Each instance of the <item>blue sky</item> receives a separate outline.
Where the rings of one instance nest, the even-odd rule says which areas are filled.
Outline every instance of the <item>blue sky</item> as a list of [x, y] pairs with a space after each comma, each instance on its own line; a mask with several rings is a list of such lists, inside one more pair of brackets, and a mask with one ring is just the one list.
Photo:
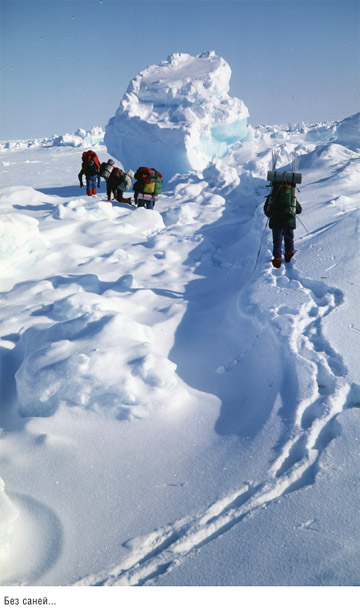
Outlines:
[[99, 125], [103, 127], [114, 114], [131, 79], [150, 64], [157, 64], [174, 52], [199, 53], [212, 49], [230, 64], [232, 71], [230, 94], [243, 100], [249, 109], [251, 125], [338, 120], [359, 111], [359, 1], [345, 0], [309, 1], [287, 0], [145, 0], [1, 0], [1, 114], [0, 139], [44, 137]]

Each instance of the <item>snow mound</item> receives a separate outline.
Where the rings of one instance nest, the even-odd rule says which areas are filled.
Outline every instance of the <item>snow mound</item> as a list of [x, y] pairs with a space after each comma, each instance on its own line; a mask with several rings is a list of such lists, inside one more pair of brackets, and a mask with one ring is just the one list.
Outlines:
[[223, 58], [211, 51], [194, 56], [184, 53], [174, 53], [158, 65], [151, 65], [132, 80], [114, 117], [110, 119], [105, 131], [104, 141], [110, 154], [120, 160], [124, 167], [137, 167], [141, 165], [155, 167], [163, 173], [165, 180], [169, 180], [176, 172], [185, 172], [193, 169], [201, 172], [212, 159], [226, 154], [230, 144], [250, 138], [247, 123], [249, 112], [242, 100], [228, 96], [231, 68]]
[[53, 218], [59, 220], [69, 219], [74, 220], [83, 220], [81, 219], [89, 220], [112, 219], [116, 218], [116, 213], [110, 202], [106, 201], [101, 201], [92, 198], [90, 201], [83, 199], [71, 200], [67, 202], [59, 204], [53, 212]]
[[356, 151], [360, 150], [360, 112], [341, 121], [330, 123], [322, 124], [309, 130], [306, 136], [306, 140], [314, 142], [320, 141], [329, 142], [331, 141]]
[[45, 195], [45, 194], [31, 187], [25, 186], [16, 186], [12, 187], [7, 187], [0, 189], [0, 213], [11, 212], [15, 206], [25, 208], [29, 206], [40, 206], [44, 204], [55, 204], [58, 200], [56, 196]]
[[8, 554], [13, 525], [19, 515], [17, 510], [9, 499], [5, 492], [5, 484], [0, 476], [0, 561], [4, 559]]
[[104, 131], [101, 127], [97, 126], [92, 128], [88, 133], [86, 130], [80, 128], [73, 134], [66, 133], [62, 136], [58, 136], [54, 137], [53, 142], [53, 146], [70, 146], [77, 147], [90, 146], [94, 146], [102, 144], [104, 136]]
[[9, 150], [13, 150], [44, 147], [60, 146], [83, 147], [91, 146], [94, 147], [103, 144], [104, 135], [104, 131], [101, 127], [97, 126], [88, 131], [84, 129], [80, 128], [73, 134], [67, 133], [61, 136], [55, 135], [47, 138], [20, 140], [16, 140], [0, 141], [0, 151]]
[[47, 243], [41, 235], [39, 229], [39, 224], [37, 220], [29, 216], [17, 213], [0, 215], [0, 260], [2, 260], [2, 269], [9, 259], [21, 259], [33, 252], [46, 247]]
[[[24, 355], [22, 363], [16, 374], [16, 382], [21, 414], [26, 417], [40, 416], [44, 417], [51, 416], [61, 407], [104, 413], [119, 419], [128, 419], [143, 417], [154, 402], [158, 406], [167, 401], [168, 391], [176, 387], [175, 365], [154, 349], [152, 328], [135, 320], [129, 315], [123, 313], [118, 306], [111, 310], [108, 300], [98, 295], [80, 291], [55, 303], [48, 309], [47, 317], [54, 320], [54, 324], [45, 324], [30, 328], [21, 336]], [[119, 291], [131, 290], [133, 278], [119, 278]]]

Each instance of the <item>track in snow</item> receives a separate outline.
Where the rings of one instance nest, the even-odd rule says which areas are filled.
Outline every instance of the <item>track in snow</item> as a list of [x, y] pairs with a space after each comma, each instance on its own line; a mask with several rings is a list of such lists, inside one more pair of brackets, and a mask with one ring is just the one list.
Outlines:
[[75, 585], [140, 585], [149, 584], [184, 561], [187, 556], [224, 533], [276, 499], [314, 482], [322, 452], [337, 434], [336, 416], [342, 411], [360, 404], [360, 388], [355, 384], [350, 384], [346, 378], [346, 370], [340, 357], [325, 338], [322, 331], [323, 319], [343, 302], [342, 292], [321, 282], [303, 278], [290, 264], [286, 269], [268, 271], [272, 284], [281, 290], [301, 292], [304, 299], [304, 306], [296, 308], [282, 305], [272, 311], [271, 322], [280, 333], [285, 324], [285, 337], [289, 338], [289, 348], [295, 360], [310, 373], [311, 385], [309, 396], [298, 404], [291, 427], [263, 483], [243, 483], [237, 491], [217, 501], [200, 514], [185, 517], [171, 524], [156, 530], [141, 540], [135, 539], [123, 544], [132, 551], [123, 562], [107, 570], [78, 581]]

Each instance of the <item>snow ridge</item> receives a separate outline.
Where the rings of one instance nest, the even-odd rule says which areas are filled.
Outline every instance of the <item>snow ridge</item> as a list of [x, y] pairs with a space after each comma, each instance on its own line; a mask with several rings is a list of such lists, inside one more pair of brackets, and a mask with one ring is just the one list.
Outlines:
[[[302, 131], [283, 131], [278, 137], [264, 129], [254, 142], [235, 144], [225, 157], [218, 158], [202, 172], [191, 171], [174, 177], [152, 211], [106, 202], [104, 190], [89, 201], [77, 187], [47, 184], [41, 171], [42, 188], [15, 187], [9, 170], [9, 186], [0, 193], [3, 246], [2, 309], [0, 319], [0, 345], [6, 388], [1, 389], [4, 404], [1, 455], [1, 505], [5, 526], [1, 533], [3, 583], [101, 585], [147, 585], [177, 583], [177, 571], [191, 565], [193, 553], [221, 547], [222, 536], [243, 534], [249, 522], [258, 525], [261, 510], [276, 508], [278, 519], [289, 518], [283, 508], [289, 499], [302, 499], [310, 490], [317, 501], [299, 519], [304, 532], [324, 513], [324, 489], [341, 510], [341, 496], [359, 455], [358, 444], [360, 393], [356, 323], [359, 231], [358, 153], [338, 142], [309, 142]], [[300, 223], [296, 234], [297, 251], [292, 262], [276, 270], [271, 267], [271, 236], [266, 233], [256, 272], [252, 272], [264, 226], [263, 204], [266, 174], [276, 142], [279, 150], [279, 164], [285, 169], [295, 151], [304, 177], [300, 195], [307, 230]], [[323, 554], [328, 525], [322, 523], [317, 558], [323, 562], [325, 577], [298, 563], [301, 583], [322, 583], [357, 582], [358, 541], [352, 536], [358, 513], [349, 507], [350, 540], [345, 538], [346, 521], [336, 520], [342, 573], [338, 577], [334, 557]], [[21, 150], [2, 153], [4, 160], [30, 173], [23, 179], [34, 183], [33, 163], [52, 165], [35, 149], [24, 157]], [[336, 448], [342, 443], [354, 449], [354, 455], [338, 465]], [[330, 487], [335, 465], [343, 470], [339, 488]], [[64, 168], [74, 156], [71, 150], [60, 151]], [[303, 548], [287, 531], [287, 543]], [[251, 586], [261, 580], [253, 567]]]
[[131, 540], [123, 544], [132, 551], [124, 562], [98, 574], [89, 576], [73, 584], [89, 586], [150, 585], [165, 573], [170, 571], [202, 546], [220, 536], [243, 520], [252, 518], [255, 513], [280, 497], [298, 490], [314, 483], [321, 455], [338, 433], [336, 416], [344, 410], [358, 407], [360, 403], [360, 386], [347, 382], [345, 369], [341, 358], [324, 338], [322, 332], [323, 319], [342, 304], [343, 298], [341, 291], [327, 286], [322, 282], [304, 278], [291, 266], [288, 271], [275, 276], [275, 285], [288, 291], [302, 292], [307, 301], [298, 310], [281, 305], [275, 308], [272, 322], [286, 340], [289, 336], [289, 345], [295, 359], [299, 360], [302, 367], [310, 371], [313, 384], [309, 391], [309, 397], [299, 404], [288, 440], [282, 447], [268, 472], [268, 478], [262, 483], [247, 482], [233, 493], [217, 501], [201, 514], [186, 517], [151, 533], [143, 541]]
[[[151, 585], [185, 561], [187, 557], [207, 543], [216, 539], [245, 519], [252, 519], [257, 512], [280, 498], [314, 484], [323, 452], [339, 434], [338, 415], [348, 409], [358, 408], [360, 404], [360, 385], [350, 381], [347, 369], [340, 354], [332, 347], [325, 334], [326, 319], [344, 303], [343, 291], [322, 281], [305, 277], [296, 268], [295, 264], [290, 264], [280, 270], [263, 267], [261, 275], [250, 283], [250, 290], [241, 294], [238, 306], [242, 314], [256, 320], [260, 327], [272, 327], [275, 341], [283, 353], [284, 362], [290, 361], [291, 367], [287, 374], [287, 391], [281, 399], [282, 405], [279, 409], [286, 412], [285, 421], [290, 421], [273, 461], [263, 482], [243, 482], [236, 491], [218, 500], [201, 513], [187, 516], [163, 528], [155, 530], [142, 540], [127, 541], [124, 545], [132, 551], [123, 562], [106, 571], [82, 579], [75, 585]], [[238, 216], [248, 197], [245, 180], [241, 186], [241, 175], [238, 189]], [[226, 258], [220, 247], [215, 257], [226, 270]], [[236, 367], [244, 358], [240, 356], [230, 364]], [[301, 384], [298, 398], [292, 389]], [[264, 301], [264, 284], [267, 288], [267, 297]], [[215, 169], [207, 175], [215, 177]], [[343, 168], [348, 164], [346, 159]]]

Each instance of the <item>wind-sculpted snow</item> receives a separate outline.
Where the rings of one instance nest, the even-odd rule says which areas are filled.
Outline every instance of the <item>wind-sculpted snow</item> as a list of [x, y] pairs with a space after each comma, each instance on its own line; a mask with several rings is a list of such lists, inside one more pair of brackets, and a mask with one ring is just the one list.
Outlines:
[[24, 264], [29, 267], [40, 257], [42, 256], [48, 244], [39, 231], [38, 221], [32, 217], [14, 212], [11, 214], [0, 214], [0, 258], [1, 272], [0, 287], [5, 289], [6, 277], [11, 281], [16, 270], [18, 263]]
[[13, 527], [18, 517], [19, 513], [16, 507], [10, 500], [5, 490], [5, 484], [0, 476], [0, 562], [6, 560], [7, 556], [8, 556], [11, 543], [11, 536]]
[[212, 51], [195, 56], [177, 52], [158, 65], [151, 65], [132, 80], [120, 104], [115, 117], [111, 118], [106, 128], [104, 140], [110, 154], [120, 160], [124, 167], [137, 167], [141, 165], [155, 167], [164, 174], [166, 182], [174, 174], [192, 169], [203, 170], [213, 158], [225, 155], [230, 144], [248, 139], [249, 131], [247, 126], [248, 110], [241, 100], [228, 96], [231, 69], [226, 61]]
[[43, 138], [24, 140], [18, 140], [0, 141], [0, 151], [11, 150], [19, 150], [43, 147], [63, 146], [78, 147], [94, 147], [103, 144], [104, 130], [100, 127], [94, 127], [89, 131], [79, 128], [74, 134], [67, 133], [61, 136], [54, 135], [48, 138]]
[[341, 121], [315, 126], [308, 130], [306, 137], [307, 140], [315, 142], [322, 141], [327, 142], [331, 141], [344, 146], [355, 151], [359, 151], [360, 147], [359, 141], [360, 123], [360, 113], [358, 113]]
[[[219, 499], [201, 512], [189, 515], [141, 537], [122, 543], [129, 553], [122, 562], [81, 580], [75, 585], [147, 585], [151, 584], [178, 585], [177, 578], [171, 579], [170, 572], [177, 572], [184, 563], [204, 546], [213, 542], [246, 520], [254, 519], [258, 512], [266, 509], [273, 502], [289, 494], [314, 485], [323, 457], [332, 441], [341, 433], [337, 417], [346, 410], [353, 410], [360, 407], [360, 385], [351, 381], [342, 357], [334, 348], [324, 334], [327, 318], [345, 302], [344, 293], [319, 279], [307, 278], [291, 264], [285, 269], [275, 271], [266, 265], [259, 276], [253, 278], [246, 291], [240, 291], [237, 306], [240, 321], [242, 316], [248, 317], [248, 325], [256, 320], [259, 329], [271, 328], [276, 351], [280, 357], [279, 380], [275, 380], [279, 394], [275, 402], [277, 413], [282, 416], [283, 430], [277, 443], [275, 455], [262, 481], [241, 482], [237, 490]], [[236, 369], [241, 383], [246, 384], [250, 351], [244, 342], [245, 332], [242, 328], [242, 352], [230, 363], [218, 368], [218, 373], [223, 375]], [[228, 271], [225, 240], [220, 240], [216, 259]], [[266, 370], [261, 370], [262, 360], [261, 345], [257, 342], [257, 361], [263, 384], [267, 381]], [[252, 402], [257, 393], [254, 388], [246, 406], [247, 411], [256, 409], [257, 405]], [[240, 242], [248, 243], [246, 234], [240, 234]], [[257, 585], [267, 583], [260, 578], [255, 581]], [[247, 421], [243, 417], [239, 432]], [[208, 312], [206, 325], [211, 318]], [[187, 584], [197, 582], [190, 579]]]
[[[156, 352], [150, 327], [137, 322], [121, 311], [121, 306], [111, 311], [111, 299], [97, 298], [90, 294], [79, 292], [66, 298], [46, 309], [46, 316], [56, 321], [52, 326], [31, 327], [22, 336], [24, 359], [16, 375], [17, 390], [21, 415], [26, 416], [50, 416], [62, 405], [111, 414], [120, 419], [128, 419], [135, 416], [141, 417], [149, 407], [167, 402], [169, 391], [175, 392], [177, 383], [175, 372], [176, 366]], [[86, 284], [91, 293], [135, 290], [133, 276], [119, 278], [116, 283], [103, 283], [99, 287], [96, 278], [77, 278], [79, 285]], [[53, 283], [66, 281], [54, 278]], [[74, 284], [74, 280], [69, 278], [69, 284]]]
[[[65, 186], [38, 189], [10, 185], [0, 192], [0, 220], [22, 216], [13, 240], [22, 240], [15, 249], [7, 248], [2, 261], [10, 265], [1, 294], [0, 335], [3, 419], [0, 472], [7, 489], [1, 493], [0, 510], [7, 509], [0, 539], [2, 584], [61, 585], [350, 585], [358, 584], [358, 510], [360, 406], [358, 299], [359, 264], [358, 245], [359, 230], [358, 153], [341, 143], [306, 140], [307, 130], [262, 129], [253, 142], [235, 143], [227, 156], [215, 159], [203, 172], [188, 171], [172, 178], [152, 211], [106, 201], [104, 185], [96, 197], [86, 198], [83, 192], [67, 194]], [[296, 229], [296, 257], [276, 271], [271, 265], [271, 239], [262, 210], [274, 144], [279, 152], [279, 167], [287, 168], [296, 152], [303, 178], [298, 198], [304, 208]], [[54, 161], [34, 149], [28, 159], [40, 166], [42, 177]], [[1, 154], [4, 162], [17, 163], [22, 149]], [[71, 163], [74, 153], [69, 149], [57, 156], [58, 164]], [[39, 249], [28, 248], [36, 233]]]

